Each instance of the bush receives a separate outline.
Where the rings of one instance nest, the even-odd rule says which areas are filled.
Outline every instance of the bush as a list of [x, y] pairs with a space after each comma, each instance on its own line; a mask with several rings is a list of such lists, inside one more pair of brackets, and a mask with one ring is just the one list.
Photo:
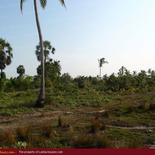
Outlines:
[[51, 125], [45, 124], [44, 123], [41, 127], [41, 131], [42, 135], [43, 136], [47, 138], [50, 138], [52, 132], [52, 128]]
[[100, 122], [102, 121], [98, 119], [100, 118], [96, 117], [91, 121], [90, 132], [91, 133], [96, 133], [101, 130], [105, 130], [105, 124], [104, 126], [103, 122]]
[[82, 135], [80, 136], [75, 138], [72, 143], [72, 146], [78, 148], [104, 148], [111, 147], [111, 143], [107, 137], [100, 135]]
[[23, 142], [28, 141], [28, 140], [30, 136], [30, 127], [18, 127], [16, 130], [16, 136], [18, 141], [22, 141]]
[[150, 104], [149, 110], [155, 110], [155, 104]]

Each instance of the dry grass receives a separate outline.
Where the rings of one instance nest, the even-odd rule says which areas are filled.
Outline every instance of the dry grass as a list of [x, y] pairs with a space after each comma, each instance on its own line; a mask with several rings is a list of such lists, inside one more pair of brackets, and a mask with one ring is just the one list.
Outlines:
[[11, 145], [15, 143], [16, 141], [16, 137], [13, 131], [14, 130], [8, 129], [7, 130], [3, 132], [0, 136], [0, 143], [3, 145]]
[[104, 148], [111, 147], [111, 143], [110, 141], [106, 136], [102, 135], [90, 135], [86, 134], [88, 135], [81, 135], [77, 137], [74, 137], [72, 142], [72, 146], [78, 148]]
[[47, 123], [48, 124], [42, 124], [41, 127], [41, 135], [47, 138], [50, 138], [52, 133], [52, 126], [51, 125]]
[[63, 129], [67, 129], [71, 128], [70, 121], [72, 120], [64, 117], [62, 119], [62, 116], [59, 116], [58, 119], [58, 123], [57, 127]]
[[94, 133], [94, 134], [100, 131], [106, 130], [105, 129], [105, 125], [104, 124], [99, 117], [96, 116], [96, 117], [91, 120], [90, 133]]
[[28, 141], [31, 135], [31, 127], [29, 126], [25, 127], [18, 127], [16, 130], [16, 137], [18, 141]]

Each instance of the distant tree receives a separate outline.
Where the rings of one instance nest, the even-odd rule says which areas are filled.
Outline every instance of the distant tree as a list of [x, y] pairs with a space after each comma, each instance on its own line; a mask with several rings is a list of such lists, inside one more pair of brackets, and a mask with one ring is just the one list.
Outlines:
[[133, 71], [133, 75], [134, 77], [137, 76], [137, 72], [135, 71]]
[[132, 76], [128, 70], [123, 66], [119, 69], [118, 75], [119, 89], [120, 90], [127, 90], [131, 88], [131, 84], [133, 80]]
[[106, 58], [102, 58], [98, 60], [99, 64], [99, 76], [101, 79], [102, 74], [101, 71], [102, 73], [101, 69], [103, 65], [104, 64], [109, 63], [104, 59]]
[[[48, 41], [44, 41], [43, 44], [43, 48], [44, 52], [45, 64], [47, 60], [50, 60], [49, 54], [51, 53], [54, 54], [55, 50], [54, 46], [53, 48], [50, 42]], [[36, 51], [35, 51], [37, 58], [38, 61], [41, 61], [41, 48], [40, 44], [36, 46]]]
[[[58, 61], [54, 61], [51, 59], [45, 63], [45, 79], [48, 80], [52, 81], [53, 82], [57, 80], [60, 76], [61, 72], [60, 73], [61, 69], [60, 62]], [[38, 66], [37, 71], [38, 75], [41, 76], [41, 70], [42, 72], [41, 67], [42, 66]]]
[[77, 85], [74, 81], [73, 78], [68, 74], [70, 73], [65, 73], [61, 75], [59, 79], [59, 81], [56, 87], [57, 89], [58, 87], [58, 90], [70, 92], [76, 92], [78, 90], [78, 86]]
[[147, 76], [148, 78], [147, 73], [145, 70], [141, 70], [140, 74], [139, 72], [137, 77], [138, 83], [138, 87], [142, 89], [147, 87]]
[[3, 71], [6, 67], [7, 66], [11, 64], [11, 59], [13, 58], [12, 49], [11, 45], [9, 43], [2, 39], [0, 39], [0, 71], [1, 73], [0, 78], [2, 79], [4, 74]]
[[64, 73], [63, 75], [62, 73], [61, 79], [64, 83], [68, 83], [72, 81], [73, 80], [71, 76], [70, 77], [69, 73]]
[[119, 90], [119, 84], [118, 77], [116, 77], [114, 73], [112, 74], [107, 78], [105, 80], [106, 90], [117, 91]]
[[[36, 106], [39, 107], [43, 107], [45, 103], [45, 65], [44, 52], [43, 45], [44, 47], [43, 43], [43, 39], [40, 23], [39, 19], [38, 8], [37, 6], [38, 0], [33, 0], [34, 4], [34, 9], [36, 22], [39, 38], [40, 47], [41, 57], [41, 68], [42, 72], [40, 73], [42, 73], [41, 78], [40, 91], [37, 102], [36, 101]], [[47, 4], [47, 0], [39, 0], [40, 3], [42, 8], [44, 9], [45, 8]], [[20, 0], [20, 6], [22, 12], [23, 9], [23, 3], [27, 0]], [[59, 0], [64, 7], [65, 5], [65, 4], [64, 0]]]
[[77, 86], [81, 89], [86, 88], [87, 82], [86, 80], [87, 78], [83, 76], [79, 76], [74, 79], [74, 80], [77, 84]]
[[19, 77], [23, 77], [23, 76], [25, 73], [25, 69], [23, 65], [19, 65], [17, 68], [17, 72], [19, 75]]
[[[50, 81], [53, 82], [57, 80], [61, 73], [60, 74], [61, 69], [60, 62], [58, 61], [52, 61], [54, 60], [50, 58], [50, 53], [54, 54], [55, 50], [55, 47], [54, 49], [49, 41], [44, 41], [44, 46], [43, 50], [44, 48], [45, 60], [45, 79], [47, 83], [46, 85], [48, 86], [50, 85]], [[40, 61], [41, 53], [40, 49], [40, 45], [37, 45], [36, 48], [36, 54], [38, 61]], [[42, 74], [41, 65], [39, 65], [37, 69], [37, 72], [40, 77]]]
[[119, 70], [118, 75], [120, 76], [124, 76], [127, 71], [127, 70], [123, 65]]

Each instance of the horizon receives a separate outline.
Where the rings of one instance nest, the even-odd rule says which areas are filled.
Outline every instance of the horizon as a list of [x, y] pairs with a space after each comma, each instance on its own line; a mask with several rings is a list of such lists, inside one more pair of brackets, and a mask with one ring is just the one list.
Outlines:
[[[102, 74], [105, 75], [105, 74], [109, 75], [113, 73], [117, 73], [121, 66], [125, 66], [128, 70], [133, 71], [148, 70], [150, 67], [153, 71], [155, 67], [154, 59], [155, 55], [155, 1], [151, 0], [118, 0], [117, 2], [114, 0], [101, 0], [91, 1], [85, 0], [84, 2], [81, 0], [77, 2], [67, 0], [66, 3], [67, 9], [65, 9], [56, 1], [48, 1], [47, 9], [43, 10], [39, 9], [39, 13], [43, 36], [44, 40], [49, 40], [56, 49], [55, 55], [51, 55], [54, 60], [60, 60], [60, 64], [62, 69], [62, 73], [69, 73], [72, 77], [83, 76], [96, 76], [99, 74], [98, 63], [98, 59], [103, 57], [110, 63], [104, 65], [102, 69]], [[13, 49], [13, 54], [14, 56], [11, 65], [6, 67], [4, 71], [8, 77], [13, 77], [17, 76], [16, 69], [19, 65], [24, 65], [27, 75], [36, 75], [36, 69], [39, 64], [37, 61], [35, 54], [35, 47], [38, 43], [38, 36], [34, 16], [33, 6], [31, 1], [26, 2], [23, 9], [23, 15], [21, 14], [18, 0], [12, 3], [8, 0], [1, 0], [2, 4], [0, 7], [0, 14], [1, 23], [0, 38], [6, 39], [11, 45]]]

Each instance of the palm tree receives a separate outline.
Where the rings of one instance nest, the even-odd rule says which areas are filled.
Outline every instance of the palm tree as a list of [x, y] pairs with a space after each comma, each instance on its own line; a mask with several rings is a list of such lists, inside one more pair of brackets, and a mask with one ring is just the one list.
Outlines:
[[6, 66], [11, 64], [11, 60], [13, 56], [12, 52], [12, 48], [9, 43], [2, 39], [0, 39], [0, 72], [1, 76], [0, 74], [0, 79], [2, 79], [4, 72], [3, 74], [3, 70], [7, 67]]
[[17, 68], [17, 73], [18, 73], [20, 78], [24, 76], [23, 75], [25, 74], [25, 69], [23, 65], [19, 65]]
[[[51, 52], [53, 55], [55, 52], [55, 48], [50, 45], [52, 44], [48, 41], [44, 41], [43, 44], [44, 48], [43, 46], [44, 50], [44, 54], [45, 62], [46, 65], [46, 61], [51, 59], [50, 58], [49, 56]], [[40, 61], [41, 61], [41, 48], [40, 44], [36, 46], [36, 50], [35, 53], [37, 57], [37, 60]]]
[[101, 80], [101, 69], [103, 65], [103, 64], [108, 63], [105, 59], [106, 58], [100, 58], [102, 59], [98, 59], [99, 65], [99, 76]]
[[[42, 73], [41, 78], [40, 91], [37, 102], [36, 101], [36, 106], [39, 107], [43, 107], [45, 103], [45, 64], [43, 45], [43, 40], [42, 33], [39, 20], [38, 9], [37, 4], [38, 0], [33, 0], [34, 4], [35, 18], [38, 32], [40, 45], [41, 59], [41, 67]], [[47, 0], [39, 0], [40, 3], [42, 8], [44, 9], [45, 8], [47, 4]], [[22, 12], [23, 9], [23, 3], [27, 0], [20, 0], [20, 6]], [[65, 1], [63, 0], [59, 0], [62, 5], [65, 6]]]

